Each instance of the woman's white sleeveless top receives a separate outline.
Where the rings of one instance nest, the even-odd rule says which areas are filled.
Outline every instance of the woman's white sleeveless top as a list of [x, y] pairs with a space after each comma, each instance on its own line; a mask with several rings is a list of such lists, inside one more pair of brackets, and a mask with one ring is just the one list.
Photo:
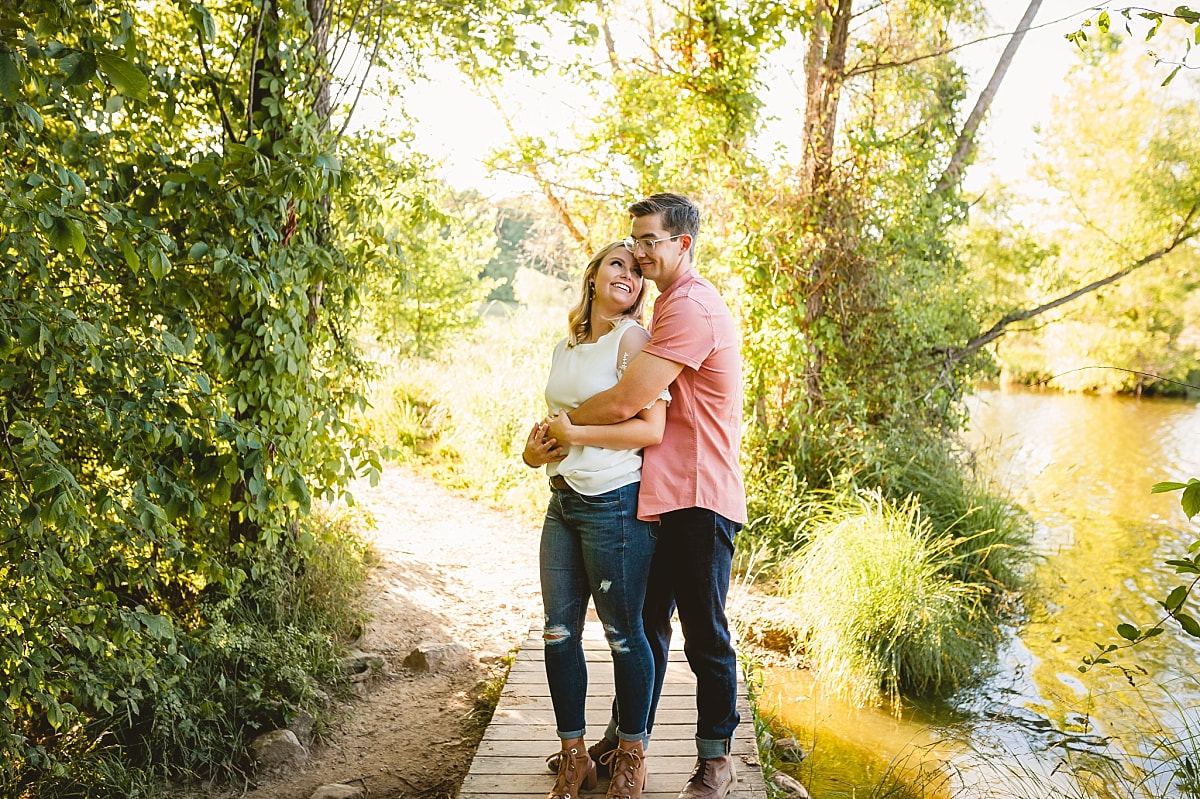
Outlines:
[[[571, 411], [594, 395], [615, 385], [619, 378], [617, 359], [622, 336], [629, 327], [638, 323], [625, 317], [614, 328], [594, 342], [567, 347], [565, 338], [555, 346], [545, 396], [551, 416], [562, 410]], [[547, 474], [562, 476], [574, 490], [584, 495], [595, 496], [641, 480], [642, 450], [615, 450], [598, 447], [575, 445], [567, 448], [567, 458], [547, 465]]]

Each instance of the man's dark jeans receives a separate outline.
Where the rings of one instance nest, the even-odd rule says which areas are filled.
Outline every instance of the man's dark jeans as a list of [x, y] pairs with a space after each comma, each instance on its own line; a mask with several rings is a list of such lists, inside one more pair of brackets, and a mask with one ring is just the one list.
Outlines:
[[643, 614], [643, 624], [653, 654], [655, 679], [647, 733], [651, 732], [666, 672], [667, 655], [672, 633], [671, 616], [677, 608], [684, 639], [684, 651], [697, 680], [697, 756], [710, 759], [727, 754], [740, 717], [736, 708], [737, 662], [724, 609], [730, 582], [734, 537], [742, 526], [704, 508], [687, 508], [663, 514], [657, 532], [657, 543], [652, 561]]

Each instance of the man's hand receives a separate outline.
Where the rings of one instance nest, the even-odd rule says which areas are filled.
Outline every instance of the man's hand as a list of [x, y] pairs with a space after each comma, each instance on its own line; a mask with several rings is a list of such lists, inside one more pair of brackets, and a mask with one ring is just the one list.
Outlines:
[[575, 430], [576, 426], [572, 423], [566, 411], [561, 411], [553, 417], [550, 417], [548, 428], [546, 432], [547, 436], [552, 438], [566, 446], [570, 446], [576, 443], [575, 436]]
[[536, 468], [549, 463], [563, 460], [567, 454], [564, 448], [559, 446], [555, 438], [547, 435], [548, 423], [544, 421], [539, 421], [533, 425], [528, 436], [522, 457], [526, 465]]

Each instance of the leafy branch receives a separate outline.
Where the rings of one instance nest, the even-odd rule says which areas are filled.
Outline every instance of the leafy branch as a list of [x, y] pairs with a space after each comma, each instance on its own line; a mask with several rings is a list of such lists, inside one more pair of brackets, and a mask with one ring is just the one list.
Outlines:
[[[1144, 41], [1148, 42], [1157, 35], [1166, 20], [1175, 20], [1196, 28], [1196, 36], [1184, 39], [1185, 53], [1183, 60], [1170, 60], [1161, 58], [1152, 52], [1156, 65], [1163, 64], [1175, 67], [1163, 81], [1161, 85], [1166, 86], [1171, 82], [1182, 68], [1193, 69], [1200, 69], [1200, 66], [1186, 63], [1186, 59], [1191, 50], [1194, 38], [1200, 44], [1200, 12], [1180, 4], [1171, 12], [1144, 7], [1132, 6], [1115, 9], [1114, 13], [1118, 14], [1125, 19], [1124, 27], [1127, 34], [1133, 36], [1133, 31], [1129, 25], [1135, 15], [1151, 24], [1145, 34]], [[1078, 29], [1065, 35], [1067, 39], [1082, 48], [1088, 37], [1086, 29], [1094, 25], [1103, 34], [1109, 33], [1113, 20], [1110, 11], [1102, 7], [1095, 7], [1100, 13], [1093, 17], [1086, 18]]]
[[[1084, 674], [1094, 665], [1115, 665], [1108, 655], [1134, 647], [1162, 634], [1168, 621], [1173, 619], [1185, 633], [1193, 637], [1200, 638], [1200, 624], [1195, 617], [1184, 611], [1184, 607], [1200, 580], [1200, 539], [1195, 539], [1187, 549], [1188, 557], [1164, 561], [1165, 565], [1174, 568], [1176, 574], [1193, 575], [1189, 584], [1176, 586], [1159, 605], [1166, 611], [1152, 626], [1144, 630], [1131, 623], [1118, 624], [1117, 634], [1124, 640], [1120, 643], [1095, 644], [1098, 652], [1092, 655], [1085, 655], [1078, 670]], [[1152, 494], [1164, 493], [1182, 490], [1181, 505], [1189, 520], [1200, 514], [1200, 480], [1192, 478], [1186, 483], [1169, 481], [1156, 483], [1151, 490]], [[1132, 684], [1132, 672], [1128, 669], [1117, 665], [1121, 669]]]

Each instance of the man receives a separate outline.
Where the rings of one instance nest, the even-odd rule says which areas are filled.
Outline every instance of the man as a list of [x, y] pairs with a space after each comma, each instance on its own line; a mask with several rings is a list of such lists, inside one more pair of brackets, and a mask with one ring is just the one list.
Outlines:
[[[643, 614], [655, 661], [656, 678], [650, 715], [651, 727], [665, 674], [673, 611], [677, 608], [685, 640], [685, 653], [697, 680], [697, 766], [678, 799], [723, 799], [732, 791], [737, 779], [730, 752], [733, 733], [740, 719], [736, 708], [737, 664], [725, 611], [733, 553], [733, 538], [746, 521], [745, 493], [738, 464], [742, 402], [741, 366], [738, 333], [730, 311], [712, 284], [694, 272], [693, 262], [700, 221], [699, 209], [682, 194], [655, 194], [630, 206], [632, 236], [624, 241], [647, 279], [653, 280], [661, 293], [655, 303], [649, 343], [630, 363], [618, 384], [568, 413], [573, 424], [608, 424], [630, 418], [670, 386], [671, 398], [662, 443], [645, 449], [638, 517], [660, 523]], [[607, 736], [591, 748], [597, 756], [616, 744]], [[548, 436], [557, 437], [562, 432], [551, 425]]]

